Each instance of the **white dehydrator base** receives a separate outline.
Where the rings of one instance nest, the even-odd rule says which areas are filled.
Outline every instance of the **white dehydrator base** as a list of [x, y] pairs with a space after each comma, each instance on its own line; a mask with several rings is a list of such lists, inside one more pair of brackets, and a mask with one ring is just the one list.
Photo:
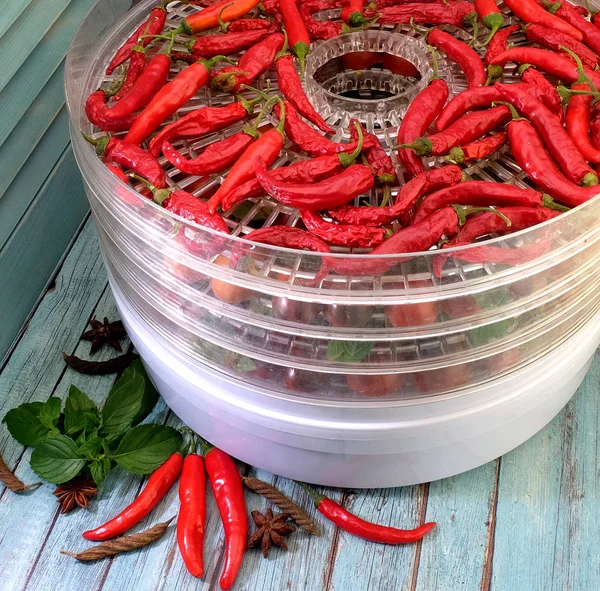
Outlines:
[[331, 402], [271, 395], [243, 387], [239, 383], [174, 353], [163, 339], [151, 330], [127, 304], [112, 279], [111, 286], [126, 328], [158, 390], [175, 413], [188, 425], [212, 443], [244, 462], [282, 476], [312, 483], [339, 487], [372, 488], [412, 485], [451, 476], [475, 468], [513, 449], [535, 434], [553, 418], [574, 394], [587, 372], [600, 341], [600, 312], [577, 333], [552, 352], [526, 367], [481, 387], [465, 389], [458, 394], [398, 402], [385, 402], [384, 398], [350, 406]]

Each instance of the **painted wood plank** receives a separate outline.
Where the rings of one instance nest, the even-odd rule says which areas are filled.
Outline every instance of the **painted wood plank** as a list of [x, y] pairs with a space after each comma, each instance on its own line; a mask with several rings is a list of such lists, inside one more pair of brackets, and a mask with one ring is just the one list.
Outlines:
[[[58, 123], [59, 115], [64, 105], [63, 78], [63, 67], [56, 71], [9, 136], [2, 149], [2, 157], [0, 161], [0, 203], [7, 189], [14, 180], [27, 160], [39, 146], [44, 137], [53, 137], [52, 144], [47, 138], [44, 143], [45, 155], [42, 162], [52, 162], [52, 167], [68, 144], [68, 117], [65, 110]], [[42, 148], [38, 152], [38, 161], [35, 168], [31, 169], [28, 174], [35, 174], [40, 164], [39, 158]], [[33, 196], [38, 189], [31, 189], [27, 192]]]
[[70, 3], [72, 0], [54, 0], [50, 2], [43, 0], [34, 0], [21, 15], [14, 24], [0, 39], [0, 55], [12, 58], [0, 60], [0, 91], [2, 91], [14, 75], [24, 64], [32, 50], [50, 29]]
[[520, 447], [502, 458], [497, 513], [497, 520], [492, 582], [492, 590], [505, 591], [517, 589], [545, 590], [588, 590], [600, 588], [600, 557], [597, 550], [598, 534], [600, 527], [598, 474], [600, 469], [598, 445], [600, 403], [598, 395], [598, 386], [600, 382], [600, 354], [596, 354], [593, 365], [578, 392], [568, 405], [546, 428]]
[[2, 8], [2, 20], [0, 20], [0, 37], [2, 37], [18, 18], [27, 8], [33, 0], [13, 0], [4, 4]]
[[0, 253], [0, 327], [0, 358], [3, 358], [52, 274], [88, 210], [88, 204], [85, 198], [81, 178], [70, 147], [63, 154], [25, 215]]

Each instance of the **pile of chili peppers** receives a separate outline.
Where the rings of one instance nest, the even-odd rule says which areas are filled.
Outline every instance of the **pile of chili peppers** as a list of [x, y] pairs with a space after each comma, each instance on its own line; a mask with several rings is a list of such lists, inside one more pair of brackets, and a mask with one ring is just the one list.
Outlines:
[[[86, 116], [102, 132], [88, 138], [109, 169], [125, 183], [135, 178], [145, 183], [144, 194], [173, 213], [222, 234], [229, 234], [228, 217], [243, 202], [267, 197], [297, 211], [297, 227], [273, 226], [244, 235], [247, 240], [285, 247], [328, 253], [331, 247], [370, 250], [371, 254], [403, 254], [442, 244], [446, 248], [530, 227], [596, 196], [600, 161], [600, 118], [596, 104], [600, 99], [600, 20], [563, 0], [504, 0], [518, 24], [509, 25], [494, 0], [461, 1], [362, 0], [264, 0], [218, 0], [189, 14], [177, 27], [166, 31], [168, 6], [157, 6], [115, 54], [105, 73], [113, 77], [112, 87], [95, 90], [87, 100]], [[329, 137], [334, 131], [305, 94], [303, 82], [306, 61], [315, 42], [379, 24], [409, 23], [423, 33], [431, 52], [434, 73], [403, 115], [392, 149], [381, 144], [381, 133], [352, 120], [348, 126], [349, 142], [341, 143]], [[533, 185], [530, 190], [503, 183], [469, 180], [457, 165], [468, 166], [508, 148]], [[179, 172], [202, 178], [226, 173], [220, 186], [207, 202], [177, 187], [164, 171], [160, 154]], [[364, 265], [360, 260], [324, 257], [321, 271], [356, 275], [386, 272], [391, 262]], [[344, 56], [345, 67], [368, 68], [379, 62], [396, 75], [414, 77], [419, 72], [384, 56], [366, 53]], [[464, 74], [467, 89], [454, 95], [437, 70], [438, 51]], [[232, 93], [231, 104], [190, 109], [189, 102], [202, 88]], [[238, 131], [203, 146], [202, 153], [182, 151], [182, 141], [203, 140], [236, 124]], [[272, 169], [286, 143], [309, 157]], [[341, 21], [318, 19], [318, 12], [341, 8]], [[516, 65], [520, 81], [508, 84], [502, 77]], [[360, 205], [361, 196], [376, 190], [377, 204]], [[276, 72], [278, 95], [270, 92], [269, 75]], [[215, 235], [212, 255], [217, 255], [224, 240]], [[477, 35], [479, 21], [489, 30], [480, 40]], [[189, 250], [199, 250], [194, 241], [182, 240]], [[267, 128], [271, 111], [279, 124]], [[511, 47], [511, 35], [526, 41]], [[260, 78], [268, 80], [258, 89], [253, 86]], [[260, 110], [254, 124], [243, 121], [254, 116]], [[185, 105], [185, 115], [172, 118]], [[501, 208], [498, 216], [487, 208]], [[472, 29], [471, 43], [464, 39]], [[173, 51], [183, 45], [189, 51]]]

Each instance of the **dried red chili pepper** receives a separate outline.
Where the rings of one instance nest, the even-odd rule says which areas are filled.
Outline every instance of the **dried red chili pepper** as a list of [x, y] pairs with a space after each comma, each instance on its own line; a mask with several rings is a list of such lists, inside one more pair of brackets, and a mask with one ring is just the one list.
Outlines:
[[349, 0], [342, 9], [341, 16], [343, 21], [350, 26], [354, 27], [358, 27], [364, 24], [366, 20], [363, 13], [364, 9], [363, 0]]
[[159, 188], [167, 188], [166, 175], [159, 163], [153, 156], [139, 147], [113, 137], [104, 136], [98, 139], [94, 139], [84, 136], [88, 142], [95, 146], [95, 150], [98, 156], [105, 162], [113, 162], [131, 170], [149, 181], [155, 186]]
[[204, 462], [204, 458], [196, 452], [195, 442], [193, 442], [191, 449], [184, 462], [179, 487], [180, 509], [177, 525], [177, 538], [180, 551], [186, 567], [192, 576], [199, 578], [204, 578], [203, 548], [206, 518], [206, 478]]
[[567, 23], [579, 33], [579, 37], [572, 36], [579, 40], [583, 39], [584, 43], [598, 54], [600, 51], [600, 30], [592, 23], [586, 20], [579, 10], [568, 2], [562, 2], [559, 0], [552, 3], [549, 8], [549, 12], [556, 15], [559, 19]]
[[278, 127], [269, 130], [249, 146], [232, 168], [215, 194], [208, 201], [209, 210], [214, 213], [226, 195], [245, 182], [255, 177], [255, 170], [259, 160], [266, 162], [269, 166], [276, 159], [282, 149], [285, 137], [284, 128], [286, 116], [284, 107], [282, 107], [280, 121]]
[[493, 102], [501, 100], [501, 94], [495, 86], [486, 86], [465, 90], [454, 97], [441, 111], [434, 125], [438, 131], [442, 131], [468, 112], [477, 109], [486, 108], [491, 106]]
[[560, 123], [549, 109], [531, 95], [512, 85], [498, 84], [497, 86], [505, 100], [511, 104], [530, 120], [542, 138], [548, 150], [566, 176], [574, 183], [590, 186], [598, 183], [598, 177], [585, 161]]
[[589, 123], [590, 131], [590, 137], [592, 145], [597, 149], [600, 150], [600, 115], [597, 115], [591, 119]]
[[[511, 120], [510, 110], [506, 106], [501, 105], [484, 111], [473, 111], [463, 116], [442, 131], [427, 137], [418, 138], [410, 144], [402, 144], [398, 148], [412, 148], [418, 156], [439, 156], [446, 155], [452, 148], [469, 143], [479, 138]], [[558, 123], [555, 117], [553, 121]]]
[[149, 147], [150, 153], [157, 157], [161, 153], [164, 142], [168, 140], [179, 139], [189, 139], [198, 138], [207, 134], [222, 130], [252, 114], [255, 106], [261, 99], [249, 101], [239, 97], [237, 102], [221, 107], [203, 107], [187, 114], [166, 126], [151, 140]]
[[91, 541], [105, 541], [116, 537], [128, 531], [150, 513], [168, 492], [179, 476], [183, 467], [184, 461], [181, 453], [173, 453], [168, 460], [151, 475], [144, 489], [136, 499], [116, 517], [96, 529], [87, 531], [82, 534], [84, 538]]
[[[600, 151], [593, 146], [590, 136], [590, 120], [592, 96], [584, 94], [581, 95], [577, 94], [571, 97], [568, 103], [565, 118], [566, 131], [585, 160], [596, 164], [600, 163]], [[590, 91], [589, 85], [582, 84], [573, 86], [573, 90]]]
[[[410, 104], [398, 130], [398, 144], [409, 144], [425, 134], [442, 109], [449, 95], [449, 89], [447, 83], [439, 78], [437, 68], [437, 53], [433, 52], [434, 68], [433, 75], [428, 86], [419, 93]], [[420, 158], [411, 149], [400, 149], [397, 157], [411, 178], [424, 172], [424, 166]]]
[[135, 121], [125, 139], [129, 143], [139, 145], [149, 137], [160, 125], [163, 121], [174, 113], [191, 98], [208, 82], [212, 66], [218, 61], [227, 60], [224, 56], [217, 56], [209, 60], [196, 62], [185, 69], [159, 91], [145, 108]]
[[118, 165], [109, 162], [105, 164], [108, 169], [123, 182], [126, 184], [129, 184], [129, 180], [125, 173], [123, 171]]
[[479, 17], [487, 28], [490, 30], [490, 34], [484, 45], [488, 45], [498, 31], [504, 24], [504, 17], [501, 11], [499, 10], [495, 0], [474, 0], [474, 5]]
[[385, 229], [377, 227], [373, 227], [332, 223], [325, 220], [316, 212], [307, 210], [301, 210], [301, 214], [302, 220], [308, 231], [331, 245], [340, 246], [344, 246], [350, 248], [372, 248], [382, 243], [385, 238], [387, 233]]
[[221, 0], [202, 10], [192, 14], [186, 17], [175, 31], [175, 35], [181, 33], [190, 35], [196, 33], [209, 29], [218, 27], [221, 22], [227, 22], [236, 20], [252, 10], [258, 4], [260, 0]]
[[191, 39], [187, 45], [192, 56], [195, 60], [209, 58], [218, 55], [231, 55], [253, 46], [273, 32], [274, 28], [269, 29], [262, 29], [252, 30], [245, 32], [235, 32], [206, 36], [201, 36], [196, 39]]
[[140, 45], [136, 45], [132, 49], [126, 76], [122, 86], [118, 92], [113, 96], [113, 101], [117, 102], [130, 91], [136, 81], [144, 71], [146, 64], [146, 56], [144, 47]]
[[492, 37], [488, 44], [484, 60], [486, 64], [490, 63], [491, 58], [501, 53], [507, 49], [508, 45], [508, 38], [522, 27], [518, 25], [511, 25], [500, 30]]
[[455, 37], [439, 29], [435, 28], [427, 34], [427, 42], [432, 46], [444, 52], [447, 56], [458, 64], [465, 74], [469, 88], [473, 88], [485, 85], [487, 77], [483, 63], [478, 54], [469, 46]]
[[132, 50], [137, 43], [141, 35], [147, 34], [148, 36], [142, 39], [142, 46], [147, 46], [153, 39], [149, 36], [161, 34], [165, 26], [167, 14], [166, 8], [162, 6], [158, 6], [153, 8], [149, 16], [127, 40], [114, 56], [106, 70], [106, 74], [109, 75], [120, 65], [130, 58]]
[[205, 465], [213, 493], [223, 524], [225, 535], [225, 562], [220, 580], [221, 589], [226, 590], [230, 589], [233, 585], [241, 567], [246, 548], [248, 525], [243, 488], [239, 473], [232, 458], [224, 452], [202, 441], [205, 458]]
[[448, 5], [438, 2], [431, 3], [417, 2], [399, 6], [394, 6], [375, 11], [366, 10], [364, 15], [368, 18], [377, 17], [377, 24], [407, 24], [411, 22], [426, 25], [440, 25], [447, 24], [462, 28], [474, 24], [478, 17], [471, 3], [458, 0]]
[[125, 131], [131, 128], [138, 115], [128, 115], [120, 119], [113, 118], [111, 119], [106, 116], [110, 109], [107, 102], [112, 92], [101, 89], [97, 89], [88, 98], [85, 105], [85, 111], [87, 119], [94, 125], [103, 131]]
[[273, 33], [247, 50], [240, 59], [237, 65], [223, 68], [215, 75], [211, 83], [211, 87], [230, 92], [237, 92], [241, 89], [242, 85], [249, 85], [259, 76], [267, 70], [273, 65], [277, 53], [282, 49], [284, 42], [284, 36], [280, 33]]
[[220, 28], [225, 32], [239, 32], [266, 29], [270, 29], [274, 26], [269, 20], [256, 18], [248, 18], [246, 19], [241, 19], [225, 23]]
[[364, 520], [351, 513], [330, 499], [315, 492], [302, 483], [297, 483], [311, 496], [318, 511], [340, 528], [351, 534], [371, 541], [388, 544], [396, 544], [413, 543], [421, 539], [436, 526], [435, 522], [427, 523], [413, 530], [404, 530], [371, 523]]
[[519, 67], [519, 72], [522, 81], [538, 88], [541, 93], [537, 98], [548, 108], [562, 121], [564, 116], [563, 107], [560, 96], [558, 94], [555, 87], [547, 80], [543, 74], [527, 63]]
[[496, 134], [466, 145], [459, 147], [452, 148], [449, 152], [447, 157], [450, 162], [461, 163], [480, 160], [494, 153], [506, 143], [508, 136], [506, 132], [500, 132]]
[[456, 185], [442, 189], [427, 196], [416, 209], [413, 219], [413, 223], [420, 222], [434, 212], [442, 209], [452, 204], [474, 206], [514, 206], [541, 207], [543, 203], [543, 194], [532, 189], [524, 189], [510, 184], [482, 181], [467, 181]]
[[365, 20], [365, 25], [359, 27], [350, 27], [345, 23], [341, 23], [329, 20], [327, 21], [316, 20], [312, 15], [317, 12], [335, 8], [339, 8], [341, 4], [339, 0], [318, 0], [310, 2], [302, 2], [299, 11], [311, 38], [315, 39], [326, 40], [348, 33], [363, 29], [372, 22], [370, 19]]
[[537, 23], [562, 32], [572, 37], [577, 40], [581, 41], [583, 37], [580, 31], [560, 18], [553, 15], [537, 4], [535, 0], [506, 0], [505, 3], [511, 11], [514, 14], [526, 23]]
[[310, 37], [305, 23], [300, 14], [295, 0], [280, 0], [279, 7], [289, 42], [290, 47], [299, 60], [301, 75], [304, 76], [305, 66], [305, 60], [310, 50]]

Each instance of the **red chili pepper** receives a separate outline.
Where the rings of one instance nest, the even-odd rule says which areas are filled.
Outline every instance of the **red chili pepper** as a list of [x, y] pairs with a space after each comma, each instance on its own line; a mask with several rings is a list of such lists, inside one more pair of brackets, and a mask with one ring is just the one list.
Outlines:
[[221, 589], [226, 591], [232, 587], [241, 567], [246, 548], [248, 525], [244, 495], [241, 479], [234, 462], [230, 456], [218, 449], [202, 443], [205, 450], [205, 465], [215, 500], [223, 523], [225, 535], [225, 562], [220, 580]]
[[281, 18], [280, 7], [280, 0], [262, 0], [261, 4], [265, 13], [273, 17], [277, 18], [277, 17]]
[[273, 65], [277, 53], [282, 49], [284, 42], [284, 36], [280, 33], [273, 33], [247, 50], [240, 59], [237, 65], [223, 68], [219, 71], [213, 79], [211, 84], [213, 88], [217, 88], [229, 92], [239, 92], [242, 85], [249, 85], [259, 76], [267, 70]]
[[575, 39], [581, 41], [583, 37], [580, 31], [560, 18], [553, 15], [537, 4], [535, 0], [506, 0], [505, 3], [510, 10], [514, 14], [526, 23], [537, 23], [557, 30], [569, 35]]
[[146, 65], [146, 56], [144, 47], [140, 45], [136, 45], [132, 49], [126, 76], [121, 89], [117, 92], [113, 98], [113, 100], [117, 102], [130, 91], [133, 86], [144, 70]]
[[258, 42], [262, 40], [275, 29], [262, 29], [252, 30], [245, 32], [236, 32], [206, 36], [201, 36], [196, 39], [192, 39], [188, 44], [188, 48], [193, 58], [198, 59], [209, 58], [218, 55], [231, 55], [253, 46]]
[[537, 132], [530, 122], [524, 119], [514, 119], [508, 126], [509, 140], [514, 158], [521, 169], [543, 190], [556, 200], [570, 207], [574, 207], [585, 202], [598, 194], [598, 187], [581, 187], [571, 182], [560, 172], [547, 152]]
[[209, 60], [196, 62], [185, 69], [157, 93], [135, 121], [125, 139], [129, 143], [139, 145], [144, 141], [160, 126], [163, 121], [174, 113], [191, 98], [208, 82], [211, 69], [214, 63], [225, 58], [221, 56], [217, 56]]
[[530, 120], [542, 138], [546, 147], [561, 169], [572, 182], [589, 186], [598, 184], [598, 178], [590, 167], [589, 167], [560, 123], [552, 113], [539, 101], [526, 92], [514, 87], [515, 85], [498, 84], [497, 86], [505, 100], [514, 106]]
[[211, 213], [208, 209], [207, 203], [187, 192], [182, 190], [176, 190], [169, 193], [166, 197], [163, 193], [155, 195], [154, 200], [166, 209], [179, 216], [192, 221], [198, 224], [224, 233], [229, 234], [229, 230], [226, 223], [222, 217], [215, 213]]
[[301, 83], [300, 78], [294, 66], [293, 57], [288, 54], [283, 54], [275, 60], [278, 79], [278, 83], [279, 89], [295, 110], [305, 117], [325, 133], [333, 133], [334, 131], [316, 111], [309, 100], [305, 93]]
[[[447, 83], [439, 78], [437, 74], [437, 56], [434, 52], [434, 75], [428, 86], [419, 93], [410, 104], [398, 130], [398, 144], [409, 144], [425, 134], [442, 109], [449, 95], [449, 89]], [[400, 149], [397, 157], [411, 178], [424, 172], [424, 166], [420, 158], [411, 149]]]
[[534, 23], [529, 25], [525, 29], [525, 35], [529, 41], [555, 51], [563, 53], [562, 47], [566, 47], [578, 55], [584, 65], [592, 70], [598, 65], [599, 57], [591, 50], [582, 43], [563, 33], [554, 29], [549, 28], [539, 24]]
[[496, 208], [496, 211], [501, 212], [511, 223], [509, 227], [505, 219], [492, 212], [486, 212], [469, 218], [459, 232], [455, 240], [457, 242], [469, 243], [480, 237], [492, 234], [502, 234], [516, 232], [539, 224], [561, 215], [561, 212], [542, 207], [528, 207], [517, 206], [513, 207], [502, 207]]
[[343, 21], [347, 24], [353, 27], [357, 27], [363, 25], [366, 20], [363, 13], [364, 9], [363, 0], [349, 0], [342, 9], [341, 16]]
[[167, 14], [166, 9], [162, 6], [156, 6], [151, 12], [149, 16], [128, 39], [124, 44], [117, 52], [107, 68], [106, 73], [108, 76], [120, 65], [130, 58], [132, 50], [137, 43], [141, 35], [148, 34], [142, 41], [142, 46], [145, 47], [152, 41], [152, 36], [161, 34], [165, 25]]
[[107, 168], [124, 183], [129, 184], [129, 180], [125, 173], [123, 171], [118, 165], [110, 163], [106, 163], [106, 168]]
[[110, 93], [102, 89], [98, 89], [91, 94], [88, 98], [85, 105], [85, 111], [87, 119], [94, 125], [103, 131], [125, 131], [131, 128], [138, 115], [129, 115], [119, 119], [114, 118], [110, 119], [107, 115], [110, 109], [107, 103]]
[[233, 21], [243, 16], [254, 8], [258, 4], [260, 0], [221, 0], [212, 5], [185, 18], [179, 27], [175, 30], [175, 34], [185, 33], [189, 35], [220, 26], [220, 22], [226, 22]]
[[384, 53], [382, 65], [384, 70], [385, 68], [395, 74], [408, 77], [420, 78], [420, 73], [414, 64], [404, 58], [385, 53]]
[[527, 64], [519, 68], [520, 75], [522, 81], [536, 87], [540, 90], [541, 94], [536, 97], [562, 121], [564, 116], [562, 101], [555, 88], [545, 77], [542, 73]]
[[506, 143], [508, 136], [506, 132], [500, 132], [496, 134], [475, 142], [459, 147], [452, 148], [449, 152], [447, 158], [452, 162], [461, 163], [480, 160], [494, 153]]
[[187, 114], [166, 126], [151, 140], [149, 147], [150, 153], [157, 157], [161, 153], [164, 142], [175, 139], [189, 139], [198, 138], [207, 134], [222, 130], [252, 114], [256, 103], [262, 99], [251, 101], [240, 98], [237, 102], [221, 107], [203, 107]]
[[[375, 3], [375, 7], [378, 9], [405, 4], [410, 4], [414, 3], [414, 0], [377, 0]], [[439, 3], [441, 0], [424, 0], [431, 3]]]
[[600, 150], [600, 115], [596, 115], [595, 117], [591, 119], [589, 124], [590, 126], [590, 137], [592, 145], [597, 149]]
[[[498, 127], [508, 122], [511, 118], [510, 110], [506, 106], [502, 105], [483, 111], [476, 111], [468, 113], [453, 123], [443, 131], [437, 133], [427, 137], [420, 137], [410, 144], [402, 144], [400, 148], [411, 148], [420, 156], [439, 156], [446, 155], [453, 148], [473, 141], [492, 131]], [[554, 116], [554, 121], [558, 123]]]
[[274, 26], [269, 20], [256, 18], [249, 18], [245, 19], [241, 19], [226, 23], [224, 23], [222, 28], [224, 32], [239, 32], [264, 29], [270, 29]]
[[[576, 94], [571, 97], [568, 103], [566, 112], [565, 121], [566, 131], [585, 160], [596, 164], [600, 164], [600, 151], [593, 146], [590, 136], [590, 120], [592, 95], [580, 95]], [[589, 86], [585, 84], [582, 84], [573, 86], [573, 90], [577, 90], [590, 91]]]
[[133, 171], [140, 176], [148, 180], [150, 183], [158, 188], [167, 188], [166, 175], [159, 163], [153, 156], [137, 146], [115, 138], [105, 136], [98, 139], [94, 139], [86, 137], [86, 140], [95, 146], [96, 153], [104, 162], [113, 162], [125, 167]]
[[250, 145], [231, 169], [215, 194], [208, 201], [209, 210], [214, 213], [226, 195], [242, 184], [256, 176], [255, 170], [259, 161], [266, 162], [269, 166], [277, 158], [283, 146], [285, 135], [283, 129], [285, 122], [285, 109], [282, 109], [280, 121], [278, 127], [267, 130], [260, 138]]
[[484, 60], [485, 64], [489, 64], [492, 58], [506, 50], [508, 46], [508, 37], [522, 28], [518, 25], [511, 25], [500, 30], [492, 37], [488, 44]]
[[180, 552], [188, 570], [194, 577], [203, 578], [204, 574], [203, 551], [206, 517], [206, 478], [204, 462], [204, 458], [193, 449], [185, 459], [179, 487], [180, 511], [177, 523], [177, 536]]
[[572, 36], [579, 40], [583, 39], [584, 43], [593, 50], [596, 54], [600, 53], [600, 30], [592, 23], [586, 20], [579, 10], [568, 2], [561, 2], [558, 0], [551, 5], [549, 12], [554, 14], [561, 20], [567, 23], [579, 33], [579, 37]]
[[299, 11], [311, 38], [315, 39], [326, 40], [348, 33], [358, 30], [361, 30], [371, 22], [368, 20], [364, 26], [356, 28], [349, 27], [346, 23], [341, 23], [329, 20], [325, 21], [315, 19], [312, 15], [317, 12], [338, 8], [340, 7], [340, 0], [315, 0], [308, 2], [302, 2]]
[[469, 46], [455, 37], [439, 29], [435, 28], [427, 35], [427, 42], [432, 46], [442, 51], [460, 66], [466, 76], [469, 88], [473, 88], [485, 85], [487, 77], [483, 63], [478, 54]]
[[306, 57], [310, 50], [310, 37], [304, 21], [300, 14], [295, 0], [280, 0], [279, 8], [283, 19], [284, 26], [288, 36], [289, 44], [299, 61], [302, 77], [304, 74]]
[[413, 543], [421, 539], [436, 526], [435, 522], [427, 523], [413, 530], [404, 530], [371, 523], [364, 520], [351, 513], [330, 499], [313, 491], [302, 483], [297, 483], [308, 492], [319, 512], [343, 530], [351, 534], [364, 539], [385, 544], [398, 544]]
[[183, 467], [184, 461], [181, 453], [174, 453], [168, 460], [151, 475], [144, 489], [136, 499], [116, 517], [96, 529], [87, 531], [82, 534], [84, 538], [91, 541], [105, 541], [116, 537], [128, 531], [150, 513], [168, 492], [179, 476]]
[[313, 211], [305, 210], [301, 210], [301, 214], [302, 220], [308, 231], [322, 239], [329, 244], [337, 246], [344, 246], [350, 248], [370, 248], [378, 245], [382, 243], [386, 236], [386, 230], [382, 228], [355, 225], [337, 224], [325, 221], [319, 214]]
[[430, 3], [416, 2], [400, 6], [394, 6], [375, 11], [365, 11], [365, 17], [370, 18], [378, 15], [377, 24], [407, 24], [411, 22], [428, 25], [440, 25], [447, 24], [462, 28], [467, 25], [472, 25], [478, 17], [471, 3], [458, 0], [448, 5], [438, 2]]
[[490, 34], [484, 45], [488, 45], [494, 37], [496, 33], [504, 24], [504, 17], [502, 13], [498, 8], [495, 0], [474, 0], [474, 5], [479, 17], [487, 28], [490, 30]]

